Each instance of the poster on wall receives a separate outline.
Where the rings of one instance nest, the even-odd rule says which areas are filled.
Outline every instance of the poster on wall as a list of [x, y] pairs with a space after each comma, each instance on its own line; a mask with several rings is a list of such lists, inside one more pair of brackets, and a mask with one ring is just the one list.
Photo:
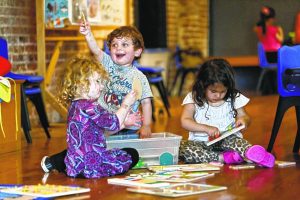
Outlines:
[[109, 25], [115, 25], [117, 26], [126, 25], [127, 9], [127, 0], [45, 0], [45, 19], [46, 27], [64, 27], [68, 25], [68, 24], [77, 25], [81, 22], [83, 13], [87, 21], [92, 25], [106, 26]]
[[64, 27], [66, 22], [68, 21], [68, 1], [66, 0], [45, 0], [45, 9], [44, 7], [45, 13], [45, 21], [46, 27]]
[[100, 0], [100, 7], [102, 12], [100, 12], [101, 23], [105, 25], [125, 25], [126, 23], [126, 12], [129, 12], [125, 10], [127, 9], [126, 0]]
[[68, 4], [70, 9], [69, 11], [69, 15], [70, 23], [73, 24], [79, 24], [82, 19], [82, 12], [86, 17], [87, 15], [87, 0], [68, 0]]

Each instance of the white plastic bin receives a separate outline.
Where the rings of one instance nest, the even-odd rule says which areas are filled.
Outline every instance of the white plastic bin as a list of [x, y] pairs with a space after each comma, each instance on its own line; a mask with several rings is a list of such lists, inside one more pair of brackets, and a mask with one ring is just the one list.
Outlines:
[[182, 136], [177, 135], [172, 133], [164, 132], [159, 133], [152, 133], [151, 138], [139, 139], [112, 140], [107, 141], [107, 145], [108, 149], [117, 148], [122, 148], [129, 147], [137, 149], [140, 157], [146, 165], [157, 165], [174, 164], [178, 164], [178, 154], [180, 143]]

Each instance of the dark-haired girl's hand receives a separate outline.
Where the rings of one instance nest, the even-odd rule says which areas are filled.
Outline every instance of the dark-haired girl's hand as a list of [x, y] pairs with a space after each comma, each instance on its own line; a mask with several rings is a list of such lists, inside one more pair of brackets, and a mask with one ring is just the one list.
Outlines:
[[210, 139], [210, 140], [216, 138], [220, 136], [220, 132], [218, 128], [212, 126], [206, 125], [206, 132], [208, 135]]
[[238, 127], [244, 125], [245, 127], [243, 130], [247, 129], [248, 123], [248, 122], [247, 118], [243, 117], [240, 117], [239, 119], [238, 117], [235, 123], [235, 126]]

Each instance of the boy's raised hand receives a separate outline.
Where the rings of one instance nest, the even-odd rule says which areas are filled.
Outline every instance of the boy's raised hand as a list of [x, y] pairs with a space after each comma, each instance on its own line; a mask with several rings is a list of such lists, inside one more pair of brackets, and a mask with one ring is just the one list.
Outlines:
[[91, 28], [89, 22], [83, 22], [83, 20], [80, 24], [79, 32], [84, 35], [86, 36], [91, 33]]

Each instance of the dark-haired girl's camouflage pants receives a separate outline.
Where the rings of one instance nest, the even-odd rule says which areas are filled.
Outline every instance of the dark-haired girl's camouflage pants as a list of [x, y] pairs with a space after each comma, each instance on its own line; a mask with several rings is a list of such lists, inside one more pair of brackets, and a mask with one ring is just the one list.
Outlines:
[[244, 158], [245, 156], [245, 152], [248, 148], [252, 146], [248, 141], [235, 135], [232, 135], [216, 143], [209, 146], [206, 146], [205, 142], [195, 141], [182, 141], [180, 145], [179, 152], [179, 160], [183, 161], [185, 163], [206, 163], [214, 161], [219, 161], [219, 154], [225, 151], [229, 150], [233, 150], [237, 152]]

